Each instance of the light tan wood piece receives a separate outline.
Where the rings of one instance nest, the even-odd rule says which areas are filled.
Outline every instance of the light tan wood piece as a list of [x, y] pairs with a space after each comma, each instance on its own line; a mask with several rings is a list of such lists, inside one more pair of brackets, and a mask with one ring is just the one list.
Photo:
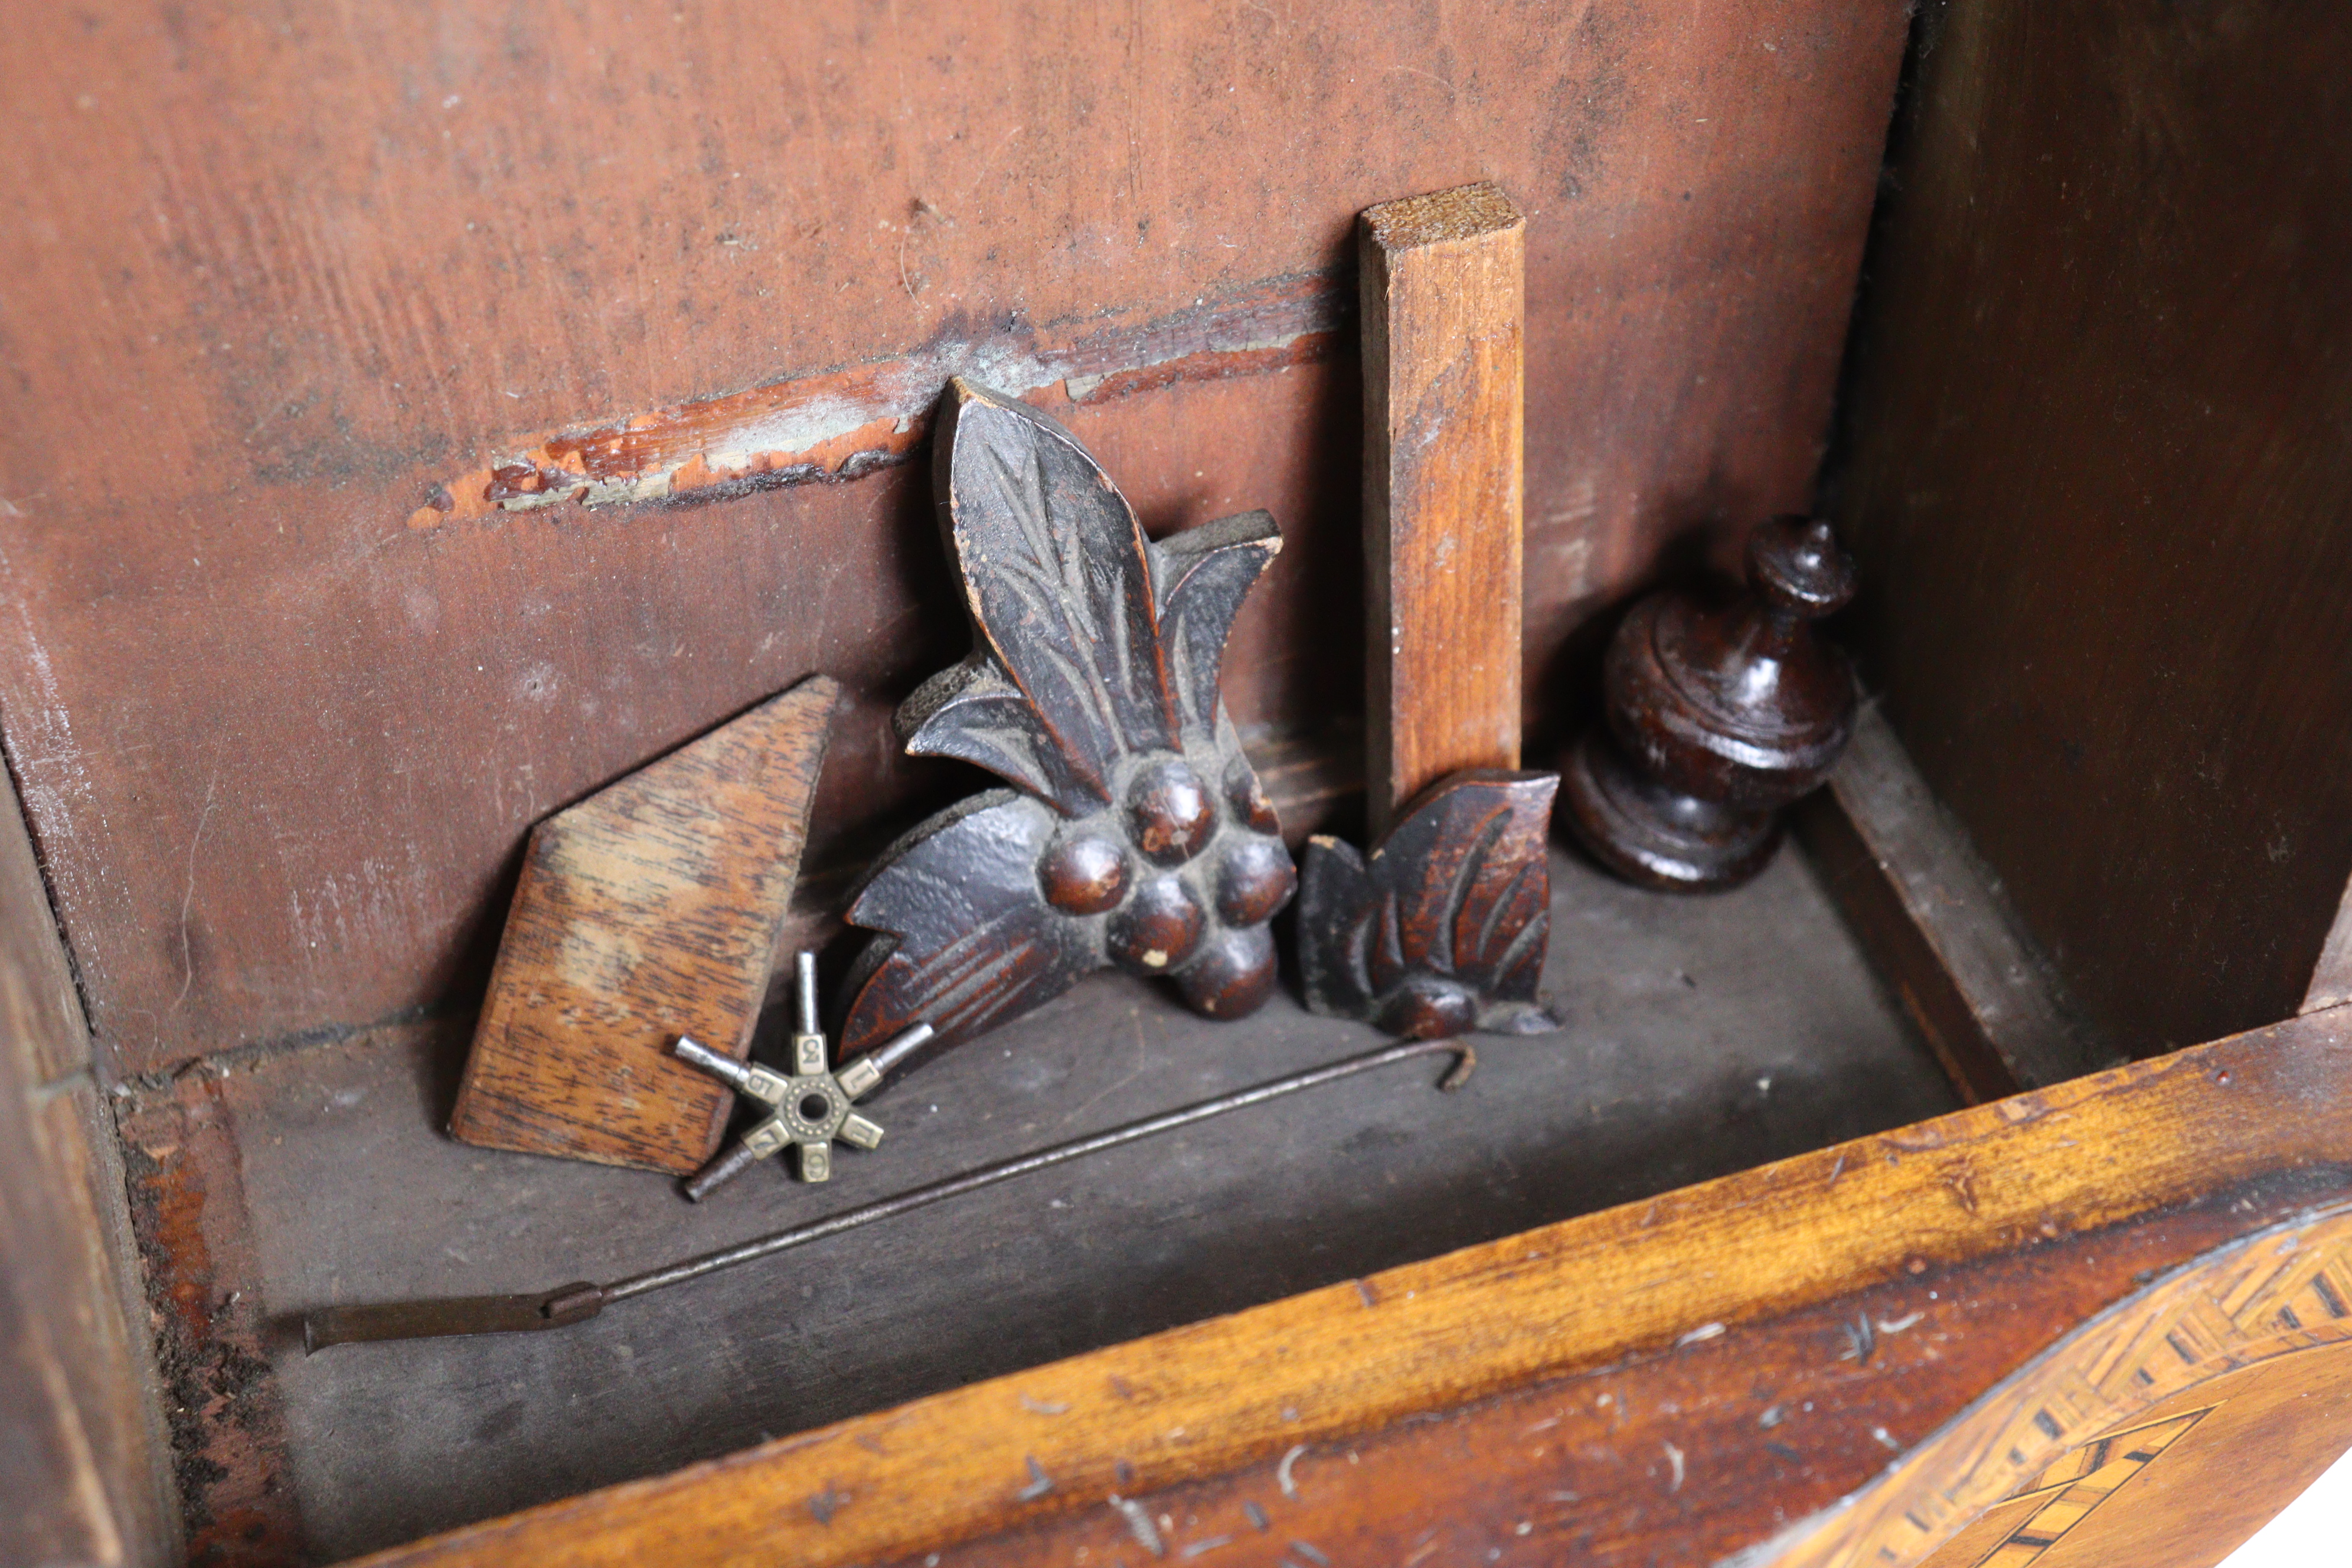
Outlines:
[[690, 1174], [711, 1156], [723, 1132], [731, 1098], [721, 1084], [674, 1059], [669, 1047], [681, 1034], [740, 1060], [747, 1055], [797, 868], [837, 687], [830, 679], [815, 676], [534, 828], [451, 1124], [453, 1136], [485, 1146]]
[[1376, 839], [1400, 805], [1443, 776], [1469, 767], [1518, 767], [1521, 716], [1524, 218], [1498, 186], [1481, 183], [1371, 206], [1360, 218], [1366, 413], [1364, 513], [1369, 630], [1367, 733], [1370, 826]]

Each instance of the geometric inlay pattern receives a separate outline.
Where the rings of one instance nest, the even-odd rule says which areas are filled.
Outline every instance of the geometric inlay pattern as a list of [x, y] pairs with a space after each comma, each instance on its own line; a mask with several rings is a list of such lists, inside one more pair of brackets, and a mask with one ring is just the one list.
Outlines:
[[2011, 1533], [1979, 1559], [1975, 1568], [2027, 1568], [2195, 1425], [2208, 1412], [2200, 1410], [2158, 1421], [2086, 1444], [2065, 1457], [2030, 1484], [2019, 1498], [2042, 1497], [2045, 1500]]
[[[2093, 1318], [1992, 1389], [1863, 1490], [1738, 1561], [1762, 1568], [1911, 1568], [1994, 1505], [2021, 1493], [2087, 1483], [2102, 1464], [2145, 1465], [2114, 1451], [2076, 1477], [2057, 1467], [2097, 1438], [2117, 1433], [2158, 1403], [2239, 1367], [2352, 1338], [2352, 1209], [2341, 1209], [2264, 1232], [2203, 1257]], [[2017, 1568], [2032, 1557], [2004, 1555], [2006, 1543], [1985, 1562], [1998, 1568]], [[2108, 1492], [2129, 1476], [2123, 1472], [2100, 1483]]]

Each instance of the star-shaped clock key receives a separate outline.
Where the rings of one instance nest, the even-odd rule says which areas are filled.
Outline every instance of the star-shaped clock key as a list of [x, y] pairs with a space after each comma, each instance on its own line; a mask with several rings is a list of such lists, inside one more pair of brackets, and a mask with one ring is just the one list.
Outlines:
[[830, 1179], [832, 1145], [836, 1140], [867, 1151], [878, 1146], [885, 1129], [854, 1110], [852, 1103], [875, 1089], [891, 1069], [932, 1037], [931, 1026], [920, 1023], [835, 1071], [828, 1070], [828, 1043], [818, 1026], [814, 954], [798, 954], [798, 1029], [791, 1042], [793, 1070], [789, 1076], [755, 1064], [740, 1064], [681, 1036], [674, 1048], [677, 1058], [725, 1082], [740, 1095], [771, 1110], [741, 1140], [684, 1185], [685, 1195], [697, 1202], [749, 1166], [788, 1147], [793, 1149], [799, 1179], [815, 1183]]

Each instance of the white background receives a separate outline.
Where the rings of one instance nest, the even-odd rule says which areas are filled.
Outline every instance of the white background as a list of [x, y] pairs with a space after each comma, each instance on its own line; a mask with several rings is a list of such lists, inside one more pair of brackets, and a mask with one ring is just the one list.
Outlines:
[[2352, 1562], [2352, 1453], [2338, 1460], [2304, 1494], [2223, 1562], [2222, 1568], [2342, 1568]]

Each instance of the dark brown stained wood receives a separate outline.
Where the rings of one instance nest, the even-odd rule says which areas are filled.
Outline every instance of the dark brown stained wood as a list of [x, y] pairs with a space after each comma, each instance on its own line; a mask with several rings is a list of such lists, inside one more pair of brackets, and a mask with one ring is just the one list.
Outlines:
[[2125, 1051], [2154, 1052], [2293, 1014], [2305, 1001], [2352, 872], [2351, 469], [2340, 458], [2352, 404], [2352, 336], [2342, 328], [2352, 268], [2352, 106], [2336, 63], [2352, 41], [2352, 15], [2329, 7], [2224, 3], [2187, 15], [2158, 0], [2105, 0], [2055, 14], [2020, 0], [1951, 6], [1931, 29], [1863, 314], [1837, 512], [1864, 570], [1849, 634], [1921, 774], [1958, 819], [2095, 1025]]
[[[2352, 1336], [2352, 1034], [2340, 1009], [2027, 1094], [846, 1422], [652, 1481], [568, 1500], [376, 1556], [376, 1564], [729, 1563], [751, 1554], [801, 1563], [1056, 1563], [1202, 1557], [1269, 1567], [1278, 1561], [1801, 1564], [1865, 1562], [1906, 1568], [2078, 1447], [2242, 1365], [2321, 1354]], [[2342, 1359], [2315, 1363], [2301, 1386], [2341, 1394]], [[2247, 1480], [2284, 1504], [2291, 1466]]]
[[80, 1010], [13, 790], [0, 784], [0, 1563], [160, 1565], [178, 1556], [178, 1523], [171, 1506], [155, 1374], [144, 1331], [111, 1119], [93, 1074]]
[[1499, 186], [1483, 183], [1372, 205], [1358, 220], [1365, 408], [1364, 550], [1368, 629], [1366, 728], [1369, 830], [1378, 838], [1406, 803], [1448, 774], [1467, 768], [1516, 769], [1520, 762], [1522, 624], [1521, 606], [1525, 349], [1525, 217]]
[[1315, 1013], [1369, 1020], [1393, 1034], [1425, 1039], [1471, 1033], [1538, 1034], [1559, 1027], [1538, 993], [1549, 931], [1549, 824], [1559, 776], [1549, 773], [1467, 768], [1447, 775], [1412, 800], [1368, 857], [1342, 839], [1319, 835], [1309, 840], [1299, 883], [1297, 952], [1305, 1000]]
[[1278, 524], [1261, 510], [1150, 542], [1117, 484], [1065, 427], [1005, 395], [958, 377], [935, 418], [934, 473], [943, 542], [963, 584], [973, 642], [964, 660], [933, 675], [900, 708], [895, 722], [909, 753], [959, 758], [1013, 785], [975, 794], [919, 823], [884, 853], [857, 889], [845, 919], [870, 932], [850, 973], [840, 1056], [863, 1056], [918, 1024], [933, 1029], [926, 1058], [1045, 1004], [1107, 963], [1173, 985], [1202, 1015], [1237, 1020], [1270, 995], [1278, 972], [1269, 920], [1290, 900], [1297, 878], [1281, 828], [1227, 712], [1218, 683], [1229, 632], [1244, 601], [1283, 547]]
[[[229, 1073], [207, 1069], [175, 1076], [162, 1089], [126, 1100], [118, 1114], [131, 1221], [142, 1261], [173, 1482], [191, 1563], [243, 1565], [290, 1562], [299, 1552], [305, 1528], [298, 1498], [279, 1474], [286, 1446], [283, 1403], [268, 1359], [288, 1342], [271, 1330], [265, 1293], [251, 1287], [261, 1268], [259, 1246], [250, 1225]], [[299, 1201], [325, 1201], [316, 1189]]]
[[[1359, 815], [1362, 792], [1360, 735], [1344, 724], [1311, 734], [1259, 732], [1244, 739], [1244, 752], [1282, 826], [1282, 837], [1296, 855], [1307, 838], [1336, 816]], [[841, 917], [870, 862], [835, 860], [829, 867], [813, 868], [804, 860], [778, 948], [779, 954], [823, 949], [848, 930]], [[788, 976], [782, 963], [771, 982], [770, 1005], [780, 1006], [787, 1003]], [[869, 846], [876, 854], [887, 846], [885, 840]]]
[[[1742, 0], [1695, 13], [1626, 1], [1345, 10], [909, 0], [879, 13], [845, 4], [647, 5], [520, 0], [494, 8], [369, 7], [268, 17], [220, 0], [26, 9], [11, 43], [42, 68], [12, 78], [0, 273], [10, 280], [0, 388], [0, 720], [101, 1037], [138, 1073], [223, 1047], [310, 1038], [477, 997], [530, 824], [814, 670], [843, 681], [845, 706], [809, 864], [865, 856], [969, 781], [897, 756], [887, 716], [920, 678], [962, 652], [919, 470], [765, 489], [764, 458], [833, 464], [901, 438], [745, 428], [734, 413], [808, 410], [790, 394], [725, 405], [715, 447], [693, 425], [719, 400], [907, 367], [931, 381], [1033, 353], [1065, 379], [1034, 395], [1118, 475], [1152, 534], [1263, 505], [1289, 541], [1231, 645], [1235, 723], [1303, 733], [1355, 712], [1362, 683], [1351, 222], [1370, 203], [1486, 177], [1512, 192], [1528, 221], [1527, 693], [1536, 700], [1575, 626], [1654, 573], [1661, 552], [1807, 499], [1854, 284], [1906, 23], [1901, 0]], [[644, 419], [646, 471], [736, 472], [667, 503], [468, 514], [455, 491], [547, 447]], [[1139, 334], [1100, 363], [1071, 357], [1099, 319]], [[448, 521], [410, 528], [446, 491]]]
[[2031, 949], [1990, 878], [1958, 827], [1934, 800], [1875, 704], [1862, 710], [1849, 749], [1831, 773], [1827, 786], [1795, 810], [1793, 823], [1858, 937], [1937, 1057], [1972, 1102], [2046, 1086], [2112, 1064], [2074, 1015], [2046, 960]]
[[734, 1100], [723, 1084], [676, 1058], [670, 1047], [682, 1035], [740, 1062], [749, 1055], [806, 837], [809, 806], [822, 769], [839, 688], [829, 678], [814, 677], [541, 823], [533, 831], [450, 1122], [452, 1135], [476, 1145], [692, 1174], [715, 1153]]
[[1633, 605], [1611, 637], [1602, 672], [1602, 715], [1590, 723], [1561, 762], [1565, 821], [1590, 855], [1617, 876], [1663, 891], [1698, 892], [1728, 889], [1754, 875], [1780, 848], [1785, 808], [1822, 783], [1851, 735], [1859, 699], [1848, 658], [1813, 624], [1845, 605], [1854, 592], [1854, 565], [1825, 520], [1791, 514], [1759, 522], [1747, 540], [1745, 589], [1731, 595], [1718, 585], [1660, 591]]

